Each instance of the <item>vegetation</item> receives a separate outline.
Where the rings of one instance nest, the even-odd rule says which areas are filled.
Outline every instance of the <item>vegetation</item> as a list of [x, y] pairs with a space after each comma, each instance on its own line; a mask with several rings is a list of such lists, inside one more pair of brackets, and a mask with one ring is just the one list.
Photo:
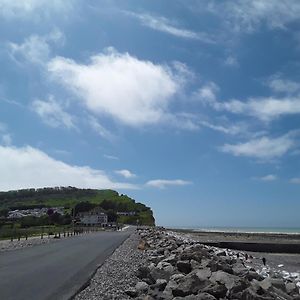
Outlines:
[[[155, 220], [151, 209], [143, 204], [137, 202], [126, 195], [119, 194], [115, 191], [111, 190], [81, 189], [73, 187], [57, 187], [53, 188], [27, 189], [5, 192], [0, 192], [0, 218], [7, 216], [8, 210], [23, 209], [29, 209], [47, 207], [65, 207], [67, 215], [63, 216], [56, 213], [47, 215], [41, 218], [27, 217], [23, 218], [19, 225], [23, 227], [30, 226], [55, 225], [64, 225], [70, 223], [74, 208], [76, 213], [90, 210], [96, 206], [100, 206], [108, 215], [108, 219], [112, 222], [116, 221], [120, 223], [148, 225], [154, 225]], [[116, 212], [135, 212], [135, 216], [117, 216]]]

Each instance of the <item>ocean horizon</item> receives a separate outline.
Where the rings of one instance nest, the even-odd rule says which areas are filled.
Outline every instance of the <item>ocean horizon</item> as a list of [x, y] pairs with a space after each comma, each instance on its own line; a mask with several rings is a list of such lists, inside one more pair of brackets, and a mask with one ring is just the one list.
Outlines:
[[248, 233], [265, 233], [284, 234], [300, 234], [300, 227], [239, 227], [229, 226], [231, 227], [225, 226], [192, 226], [186, 227], [182, 226], [184, 227], [171, 227], [174, 229], [178, 229], [189, 230], [197, 232], [221, 232]]

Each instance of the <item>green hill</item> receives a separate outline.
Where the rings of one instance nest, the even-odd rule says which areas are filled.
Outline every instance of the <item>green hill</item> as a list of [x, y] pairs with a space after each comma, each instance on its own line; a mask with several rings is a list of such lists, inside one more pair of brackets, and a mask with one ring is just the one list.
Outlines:
[[80, 189], [73, 187], [56, 187], [54, 188], [26, 189], [4, 192], [0, 192], [0, 215], [5, 215], [8, 210], [33, 208], [42, 207], [64, 207], [67, 211], [71, 212], [71, 209], [81, 202], [88, 202], [96, 205], [100, 205], [107, 210], [118, 212], [135, 212], [135, 216], [119, 216], [117, 221], [124, 223], [136, 224], [137, 220], [143, 225], [154, 225], [155, 221], [152, 210], [148, 207], [141, 203], [135, 202], [136, 201], [126, 195], [120, 194], [113, 190]]

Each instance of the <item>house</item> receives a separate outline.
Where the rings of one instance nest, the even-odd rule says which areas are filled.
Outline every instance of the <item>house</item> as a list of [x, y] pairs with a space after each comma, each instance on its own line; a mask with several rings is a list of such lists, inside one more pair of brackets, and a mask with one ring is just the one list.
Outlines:
[[136, 212], [134, 211], [131, 211], [127, 212], [117, 212], [117, 215], [120, 216], [135, 216], [136, 214]]
[[97, 226], [95, 225], [102, 226], [106, 226], [108, 222], [108, 218], [107, 214], [103, 212], [103, 210], [99, 207], [97, 207], [87, 212], [79, 212], [77, 216], [80, 221], [81, 224], [87, 226]]

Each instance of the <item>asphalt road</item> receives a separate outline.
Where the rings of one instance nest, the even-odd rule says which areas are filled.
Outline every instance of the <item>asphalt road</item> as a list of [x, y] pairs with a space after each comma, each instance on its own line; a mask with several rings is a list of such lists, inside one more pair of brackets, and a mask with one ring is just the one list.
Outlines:
[[97, 268], [131, 233], [130, 229], [123, 232], [106, 232], [90, 233], [85, 235], [67, 238], [57, 242], [45, 244], [19, 250], [0, 253], [0, 299], [7, 300], [31, 300], [36, 299], [41, 300], [45, 299], [50, 300], [70, 299], [88, 280]]

